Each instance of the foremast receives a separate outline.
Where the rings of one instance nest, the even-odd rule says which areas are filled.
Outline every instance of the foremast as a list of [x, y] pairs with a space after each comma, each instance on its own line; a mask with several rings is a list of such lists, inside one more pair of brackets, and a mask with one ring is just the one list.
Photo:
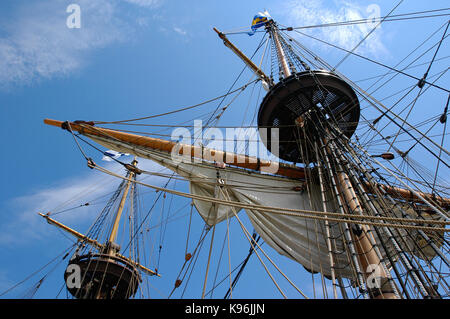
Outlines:
[[[110, 232], [104, 244], [95, 239], [81, 233], [51, 218], [49, 213], [45, 214], [39, 213], [48, 223], [57, 227], [78, 239], [79, 250], [87, 244], [96, 249], [98, 253], [89, 253], [81, 255], [76, 252], [70, 261], [65, 274], [66, 285], [68, 290], [75, 298], [82, 299], [118, 299], [131, 298], [136, 292], [141, 279], [140, 272], [150, 275], [159, 275], [158, 273], [148, 268], [131, 258], [120, 254], [120, 245], [116, 242], [119, 226], [121, 224], [122, 214], [134, 179], [139, 172], [136, 158], [128, 167], [125, 183], [123, 187], [122, 193], [118, 207], [115, 213]], [[70, 279], [72, 275], [78, 276], [75, 285]], [[74, 275], [71, 273], [75, 269]]]

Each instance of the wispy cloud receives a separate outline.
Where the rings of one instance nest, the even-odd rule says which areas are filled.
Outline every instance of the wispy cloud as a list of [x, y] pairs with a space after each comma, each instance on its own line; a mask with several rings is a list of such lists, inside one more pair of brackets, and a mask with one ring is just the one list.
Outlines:
[[[351, 1], [341, 0], [335, 0], [334, 5], [329, 3], [325, 5], [323, 1], [319, 0], [312, 1], [306, 0], [288, 1], [283, 8], [283, 13], [287, 18], [289, 24], [295, 27], [320, 25], [330, 23], [371, 18], [376, 16], [379, 17], [379, 6], [369, 3], [365, 6], [360, 5]], [[366, 23], [332, 27], [323, 27], [300, 30], [302, 32], [347, 49], [353, 49], [378, 23]], [[357, 52], [379, 57], [378, 56], [386, 54], [387, 50], [382, 40], [383, 30], [380, 25], [358, 48]], [[312, 40], [311, 45], [322, 45]]]
[[69, 29], [66, 25], [67, 14], [65, 5], [57, 5], [50, 1], [36, 3], [26, 8], [19, 8], [6, 31], [6, 36], [0, 39], [0, 85], [4, 86], [20, 84], [27, 84], [42, 78], [50, 78], [56, 75], [64, 75], [83, 66], [85, 62], [84, 54], [93, 49], [100, 48], [123, 38], [123, 33], [114, 18], [114, 5], [106, 0], [94, 1], [83, 1], [78, 1], [82, 7], [82, 15], [83, 27], [79, 29]]
[[0, 25], [0, 89], [7, 89], [14, 86], [28, 85], [41, 80], [70, 74], [86, 65], [89, 60], [89, 54], [93, 51], [118, 43], [130, 40], [134, 26], [142, 26], [141, 22], [128, 18], [119, 6], [125, 4], [132, 6], [155, 8], [161, 4], [161, 0], [77, 0], [76, 2], [81, 9], [81, 28], [67, 28], [66, 21], [69, 15], [66, 11], [69, 2], [58, 0], [45, 0], [37, 2], [17, 4], [7, 18], [3, 12], [2, 19], [4, 23]]
[[[25, 243], [30, 241], [43, 239], [48, 233], [48, 226], [37, 213], [47, 213], [50, 209], [53, 214], [69, 208], [77, 207], [87, 202], [93, 202], [98, 204], [86, 206], [76, 210], [55, 216], [57, 220], [76, 228], [81, 225], [85, 225], [86, 221], [93, 221], [122, 180], [94, 170], [75, 179], [68, 177], [57, 182], [52, 186], [41, 189], [33, 193], [24, 195], [11, 199], [6, 205], [5, 209], [12, 208], [15, 214], [7, 214], [0, 226], [0, 245], [5, 245]], [[168, 172], [164, 168], [148, 160], [141, 159], [138, 164], [141, 169], [152, 172]], [[124, 170], [122, 166], [116, 163], [109, 163], [105, 164], [98, 162], [104, 167], [119, 174], [123, 174]], [[152, 176], [151, 182], [143, 181], [154, 185], [163, 185], [167, 178]], [[149, 175], [142, 175], [141, 179]]]
[[174, 26], [176, 27], [173, 27], [173, 30], [177, 33], [184, 36], [188, 34], [187, 33], [184, 29]]

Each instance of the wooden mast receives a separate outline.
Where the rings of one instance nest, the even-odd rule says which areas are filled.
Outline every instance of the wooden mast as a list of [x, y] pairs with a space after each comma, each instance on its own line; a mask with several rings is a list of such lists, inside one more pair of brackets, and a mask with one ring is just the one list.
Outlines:
[[[360, 268], [367, 284], [371, 275], [370, 271], [377, 270], [377, 283], [380, 286], [374, 285], [365, 285], [372, 289], [368, 290], [371, 297], [377, 299], [398, 299], [390, 287], [387, 273], [386, 273], [381, 261], [375, 251], [374, 243], [368, 237], [368, 229], [366, 225], [355, 225], [359, 227], [358, 232], [354, 231], [351, 232], [352, 240], [357, 252], [357, 258]], [[358, 198], [346, 173], [342, 171], [338, 172], [334, 172], [335, 176], [333, 176], [351, 211], [354, 212], [362, 212]], [[285, 78], [290, 76], [291, 72], [288, 65], [284, 51], [280, 43], [278, 31], [272, 19], [269, 23], [268, 29], [272, 36], [276, 47], [278, 60]], [[296, 121], [297, 125], [301, 127], [304, 120], [302, 115]], [[328, 146], [325, 147], [329, 155], [333, 155]], [[328, 140], [324, 136], [324, 145], [328, 145]]]
[[291, 75], [291, 71], [286, 60], [285, 52], [284, 51], [281, 45], [279, 38], [278, 32], [276, 28], [276, 26], [273, 20], [271, 20], [267, 23], [269, 23], [269, 31], [271, 34], [273, 38], [277, 52], [277, 56], [281, 65], [282, 70], [285, 78], [289, 77]]
[[232, 43], [229, 40], [225, 35], [217, 29], [213, 27], [213, 29], [224, 42], [224, 45], [231, 49], [238, 57], [242, 59], [247, 66], [258, 76], [271, 87], [273, 84], [271, 79], [257, 66], [241, 51]]
[[[97, 249], [98, 253], [86, 252], [79, 254], [78, 250], [70, 260], [64, 275], [66, 282], [66, 286], [71, 295], [79, 299], [127, 299], [135, 295], [142, 280], [139, 270], [151, 275], [157, 275], [157, 273], [147, 268], [130, 258], [124, 256], [120, 254], [120, 246], [116, 242], [118, 230], [122, 215], [131, 185], [135, 176], [139, 171], [136, 166], [137, 161], [134, 159], [131, 165], [127, 164], [128, 172], [126, 176], [127, 182], [121, 185], [117, 191], [117, 197], [122, 191], [122, 195], [111, 226], [111, 230], [106, 239], [104, 244], [99, 243], [96, 239], [90, 238], [50, 218], [49, 215], [39, 214], [43, 217], [50, 223], [65, 231], [79, 239], [79, 247], [83, 247], [86, 243]], [[75, 285], [71, 280], [74, 275], [78, 280]]]
[[[115, 218], [110, 235], [108, 240], [108, 244], [114, 244], [116, 238], [119, 225], [121, 217], [125, 204], [130, 187], [131, 183], [131, 181], [134, 177], [135, 173], [131, 169], [126, 176], [128, 180], [125, 187], [119, 206], [116, 213]], [[132, 166], [136, 167], [137, 162], [135, 158], [132, 163]]]
[[[359, 265], [367, 282], [372, 276], [372, 271], [376, 270], [375, 275], [379, 278], [372, 277], [377, 280], [378, 285], [373, 283], [370, 285], [374, 288], [368, 290], [372, 291], [371, 296], [375, 299], [397, 299], [397, 297], [390, 288], [389, 279], [384, 267], [381, 266], [382, 262], [376, 253], [372, 242], [369, 238], [367, 225], [356, 225], [359, 227], [358, 231], [353, 231], [352, 234], [353, 239], [358, 255]], [[344, 172], [339, 172], [337, 175], [338, 184], [351, 211], [356, 213], [362, 210], [357, 196], [347, 174]]]

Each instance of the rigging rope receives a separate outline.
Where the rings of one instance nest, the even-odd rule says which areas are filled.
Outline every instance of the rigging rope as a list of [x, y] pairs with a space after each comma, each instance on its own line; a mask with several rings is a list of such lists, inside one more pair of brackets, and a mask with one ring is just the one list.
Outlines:
[[[360, 54], [356, 53], [336, 45], [312, 36], [296, 30], [293, 30], [296, 32], [302, 35], [313, 39], [320, 42], [328, 45], [345, 52], [350, 53], [350, 54], [368, 61], [388, 69], [395, 72], [403, 75], [413, 79], [420, 82], [420, 78], [417, 77], [392, 67], [385, 64], [364, 56]], [[444, 91], [450, 94], [450, 90], [434, 84], [425, 81], [425, 83], [430, 85], [436, 88]]]
[[370, 32], [369, 31], [361, 41], [350, 51], [335, 65], [331, 71], [334, 72], [350, 55], [354, 53], [354, 52], [370, 35], [384, 22], [386, 18], [388, 18], [391, 14], [403, 1], [404, 0], [400, 0], [394, 8], [389, 12], [387, 16], [383, 17], [384, 18], [380, 20], [377, 25], [374, 26]]
[[416, 19], [434, 17], [445, 16], [449, 15], [448, 13], [436, 15], [423, 16], [415, 17], [404, 18], [402, 19], [397, 17], [404, 17], [410, 15], [416, 15], [426, 13], [437, 12], [442, 11], [446, 11], [450, 10], [450, 8], [445, 8], [441, 9], [437, 9], [401, 14], [384, 16], [382, 17], [362, 19], [353, 20], [337, 22], [327, 23], [323, 24], [306, 26], [298, 27], [292, 27], [292, 29], [305, 29], [323, 27], [343, 26], [347, 25], [360, 24], [364, 24], [370, 22], [375, 22], [383, 20], [386, 22], [393, 21], [407, 20], [412, 19]]
[[180, 109], [150, 116], [143, 117], [124, 120], [116, 121], [93, 121], [93, 123], [98, 124], [120, 124], [128, 122], [140, 121], [141, 120], [154, 118], [163, 116], [184, 111], [192, 109], [212, 102], [221, 99], [239, 91], [243, 91], [246, 87], [254, 82], [259, 81], [259, 79], [256, 79], [234, 90], [227, 92], [227, 93], [217, 97], [201, 102], [197, 104], [185, 107]]
[[[25, 282], [40, 272], [54, 262], [59, 258], [62, 256], [64, 257], [60, 260], [60, 263], [63, 259], [64, 260], [69, 253], [76, 245], [77, 244], [74, 244], [69, 247], [63, 250], [63, 252], [58, 255], [43, 266], [39, 268], [39, 269], [32, 273], [24, 279], [19, 282], [11, 287], [0, 293], [0, 297], [6, 294], [17, 287]], [[58, 262], [56, 265], [60, 264]], [[52, 268], [53, 270], [56, 266]]]
[[[285, 26], [285, 28], [279, 30], [286, 31], [308, 29], [327, 27], [332, 27], [352, 25], [360, 24], [373, 23], [377, 22], [385, 18], [384, 22], [400, 21], [409, 20], [440, 17], [446, 16], [450, 15], [449, 13], [445, 13], [429, 15], [425, 15], [414, 17], [408, 17], [408, 16], [421, 14], [428, 13], [438, 12], [442, 12], [450, 10], [450, 8], [445, 8], [441, 9], [428, 10], [408, 13], [393, 15], [389, 16], [391, 17], [382, 16], [374, 18], [360, 19], [328, 23], [296, 27], [289, 27]], [[245, 34], [248, 34], [248, 27], [243, 27], [240, 29], [247, 29], [246, 31], [234, 31], [222, 32], [226, 35]], [[266, 32], [263, 30], [256, 30], [255, 33], [261, 33]]]
[[[253, 253], [255, 249], [253, 244], [251, 244], [249, 250], [248, 254], [242, 263], [238, 271], [238, 272], [232, 282], [231, 286], [227, 291], [224, 297], [224, 299], [228, 299], [230, 296], [231, 291], [234, 290], [241, 275], [244, 269]], [[260, 237], [255, 231], [252, 236], [252, 242], [258, 243], [257, 242], [259, 241]]]

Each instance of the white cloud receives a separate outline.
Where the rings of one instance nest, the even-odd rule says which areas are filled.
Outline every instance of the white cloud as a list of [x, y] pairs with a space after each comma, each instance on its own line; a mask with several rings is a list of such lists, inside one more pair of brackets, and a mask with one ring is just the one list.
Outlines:
[[[122, 180], [94, 170], [75, 178], [67, 177], [51, 186], [32, 193], [11, 199], [7, 204], [16, 212], [21, 213], [9, 214], [0, 225], [0, 245], [20, 244], [32, 240], [42, 240], [48, 233], [49, 225], [37, 213], [46, 213], [50, 211], [56, 213], [66, 209], [79, 206], [87, 202], [91, 202], [101, 197], [102, 201], [94, 205], [87, 206], [68, 212], [55, 215], [55, 219], [70, 226], [75, 228], [95, 219], [110, 197]], [[152, 172], [170, 172], [157, 164], [148, 160], [139, 159], [139, 168]], [[146, 174], [137, 179], [150, 184], [159, 186], [164, 185], [167, 179], [163, 177], [151, 176], [150, 181]], [[121, 165], [116, 163], [106, 163], [99, 160], [98, 164], [118, 174], [123, 175], [125, 171]], [[140, 192], [144, 192], [143, 186]]]
[[57, 75], [65, 75], [79, 68], [85, 64], [85, 54], [94, 49], [101, 48], [119, 40], [125, 39], [123, 23], [115, 15], [115, 6], [111, 1], [103, 0], [92, 1], [84, 0], [80, 0], [82, 28], [78, 29], [69, 29], [66, 24], [66, 20], [69, 15], [66, 11], [66, 5], [61, 2], [47, 1], [32, 4], [25, 8], [19, 8], [6, 31], [6, 36], [0, 39], [0, 86], [6, 86], [13, 84], [27, 84], [42, 78], [50, 78]]
[[[368, 3], [367, 6], [361, 6], [351, 1], [341, 0], [334, 0], [334, 7], [328, 3], [326, 5], [320, 0], [313, 1], [307, 0], [288, 1], [284, 6], [283, 11], [287, 18], [290, 25], [296, 27], [318, 25], [337, 22], [372, 18], [374, 15], [379, 16], [376, 11], [379, 6]], [[302, 32], [347, 49], [351, 50], [368, 34], [377, 23], [365, 23], [334, 27], [323, 27], [298, 30]], [[383, 30], [381, 24], [358, 48], [356, 52], [375, 56], [379, 56], [388, 53], [382, 41]], [[313, 40], [308, 42], [317, 45], [321, 45]], [[302, 40], [307, 39], [302, 36]]]
[[8, 18], [2, 18], [5, 22], [0, 25], [0, 89], [7, 89], [16, 85], [28, 85], [40, 80], [69, 75], [87, 64], [91, 52], [111, 45], [132, 39], [134, 26], [143, 27], [143, 19], [136, 21], [119, 8], [119, 2], [152, 8], [160, 4], [161, 0], [77, 0], [81, 15], [81, 28], [67, 28], [66, 21], [70, 14], [65, 11], [70, 2], [59, 0], [45, 0], [37, 2], [27, 3], [16, 6]]
[[187, 33], [184, 29], [178, 27], [174, 27], [173, 30], [179, 34], [184, 36], [188, 34]]

